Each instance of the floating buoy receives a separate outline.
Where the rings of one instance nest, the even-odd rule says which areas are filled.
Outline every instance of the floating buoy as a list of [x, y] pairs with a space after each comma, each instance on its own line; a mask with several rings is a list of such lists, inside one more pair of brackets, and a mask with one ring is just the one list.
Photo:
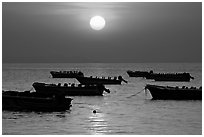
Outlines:
[[93, 113], [96, 113], [96, 110], [93, 110]]

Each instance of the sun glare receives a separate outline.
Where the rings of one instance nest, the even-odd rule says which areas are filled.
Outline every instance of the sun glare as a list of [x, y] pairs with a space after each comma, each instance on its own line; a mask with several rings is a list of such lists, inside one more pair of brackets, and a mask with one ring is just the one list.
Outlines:
[[95, 16], [91, 18], [90, 21], [90, 25], [92, 29], [97, 30], [102, 30], [105, 26], [105, 19], [103, 17], [99, 16]]

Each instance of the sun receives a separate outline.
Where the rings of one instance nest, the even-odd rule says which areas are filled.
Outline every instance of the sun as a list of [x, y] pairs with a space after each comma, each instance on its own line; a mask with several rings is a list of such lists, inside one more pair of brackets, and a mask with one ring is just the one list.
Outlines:
[[105, 19], [103, 17], [99, 16], [95, 16], [91, 18], [90, 21], [90, 27], [95, 30], [102, 30], [105, 26]]

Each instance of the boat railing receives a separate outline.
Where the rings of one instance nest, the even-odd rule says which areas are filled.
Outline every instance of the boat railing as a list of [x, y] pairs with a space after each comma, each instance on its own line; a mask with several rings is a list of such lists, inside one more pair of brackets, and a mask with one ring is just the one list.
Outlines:
[[178, 91], [178, 89], [183, 90], [187, 90], [185, 89], [190, 90], [202, 90], [202, 86], [198, 87], [200, 88], [195, 87], [191, 86], [193, 87], [188, 87], [184, 86], [180, 87], [176, 86], [176, 87], [169, 86], [165, 86], [155, 85], [147, 84], [145, 87], [146, 90], [148, 87], [152, 87], [165, 88], [177, 89]]
[[90, 84], [86, 85], [80, 84], [71, 83], [67, 83], [61, 84], [62, 83], [55, 84], [51, 84], [39, 83], [39, 85], [42, 85], [46, 87], [95, 87], [99, 85], [95, 84]]
[[59, 74], [84, 74], [80, 71], [50, 71], [50, 73]]
[[103, 77], [94, 76], [96, 77], [90, 76], [89, 78], [97, 79], [101, 79], [112, 80], [120, 80], [120, 78], [116, 77], [109, 77], [101, 76]]
[[190, 74], [185, 72], [183, 73], [152, 73], [152, 74], [160, 76], [190, 76]]

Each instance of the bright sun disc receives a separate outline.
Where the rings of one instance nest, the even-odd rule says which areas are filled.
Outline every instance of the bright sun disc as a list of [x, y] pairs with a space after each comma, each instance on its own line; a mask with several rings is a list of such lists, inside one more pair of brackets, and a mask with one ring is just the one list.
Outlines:
[[96, 30], [100, 30], [104, 28], [105, 26], [105, 19], [103, 17], [99, 16], [95, 16], [91, 18], [90, 21], [90, 25], [92, 29]]

